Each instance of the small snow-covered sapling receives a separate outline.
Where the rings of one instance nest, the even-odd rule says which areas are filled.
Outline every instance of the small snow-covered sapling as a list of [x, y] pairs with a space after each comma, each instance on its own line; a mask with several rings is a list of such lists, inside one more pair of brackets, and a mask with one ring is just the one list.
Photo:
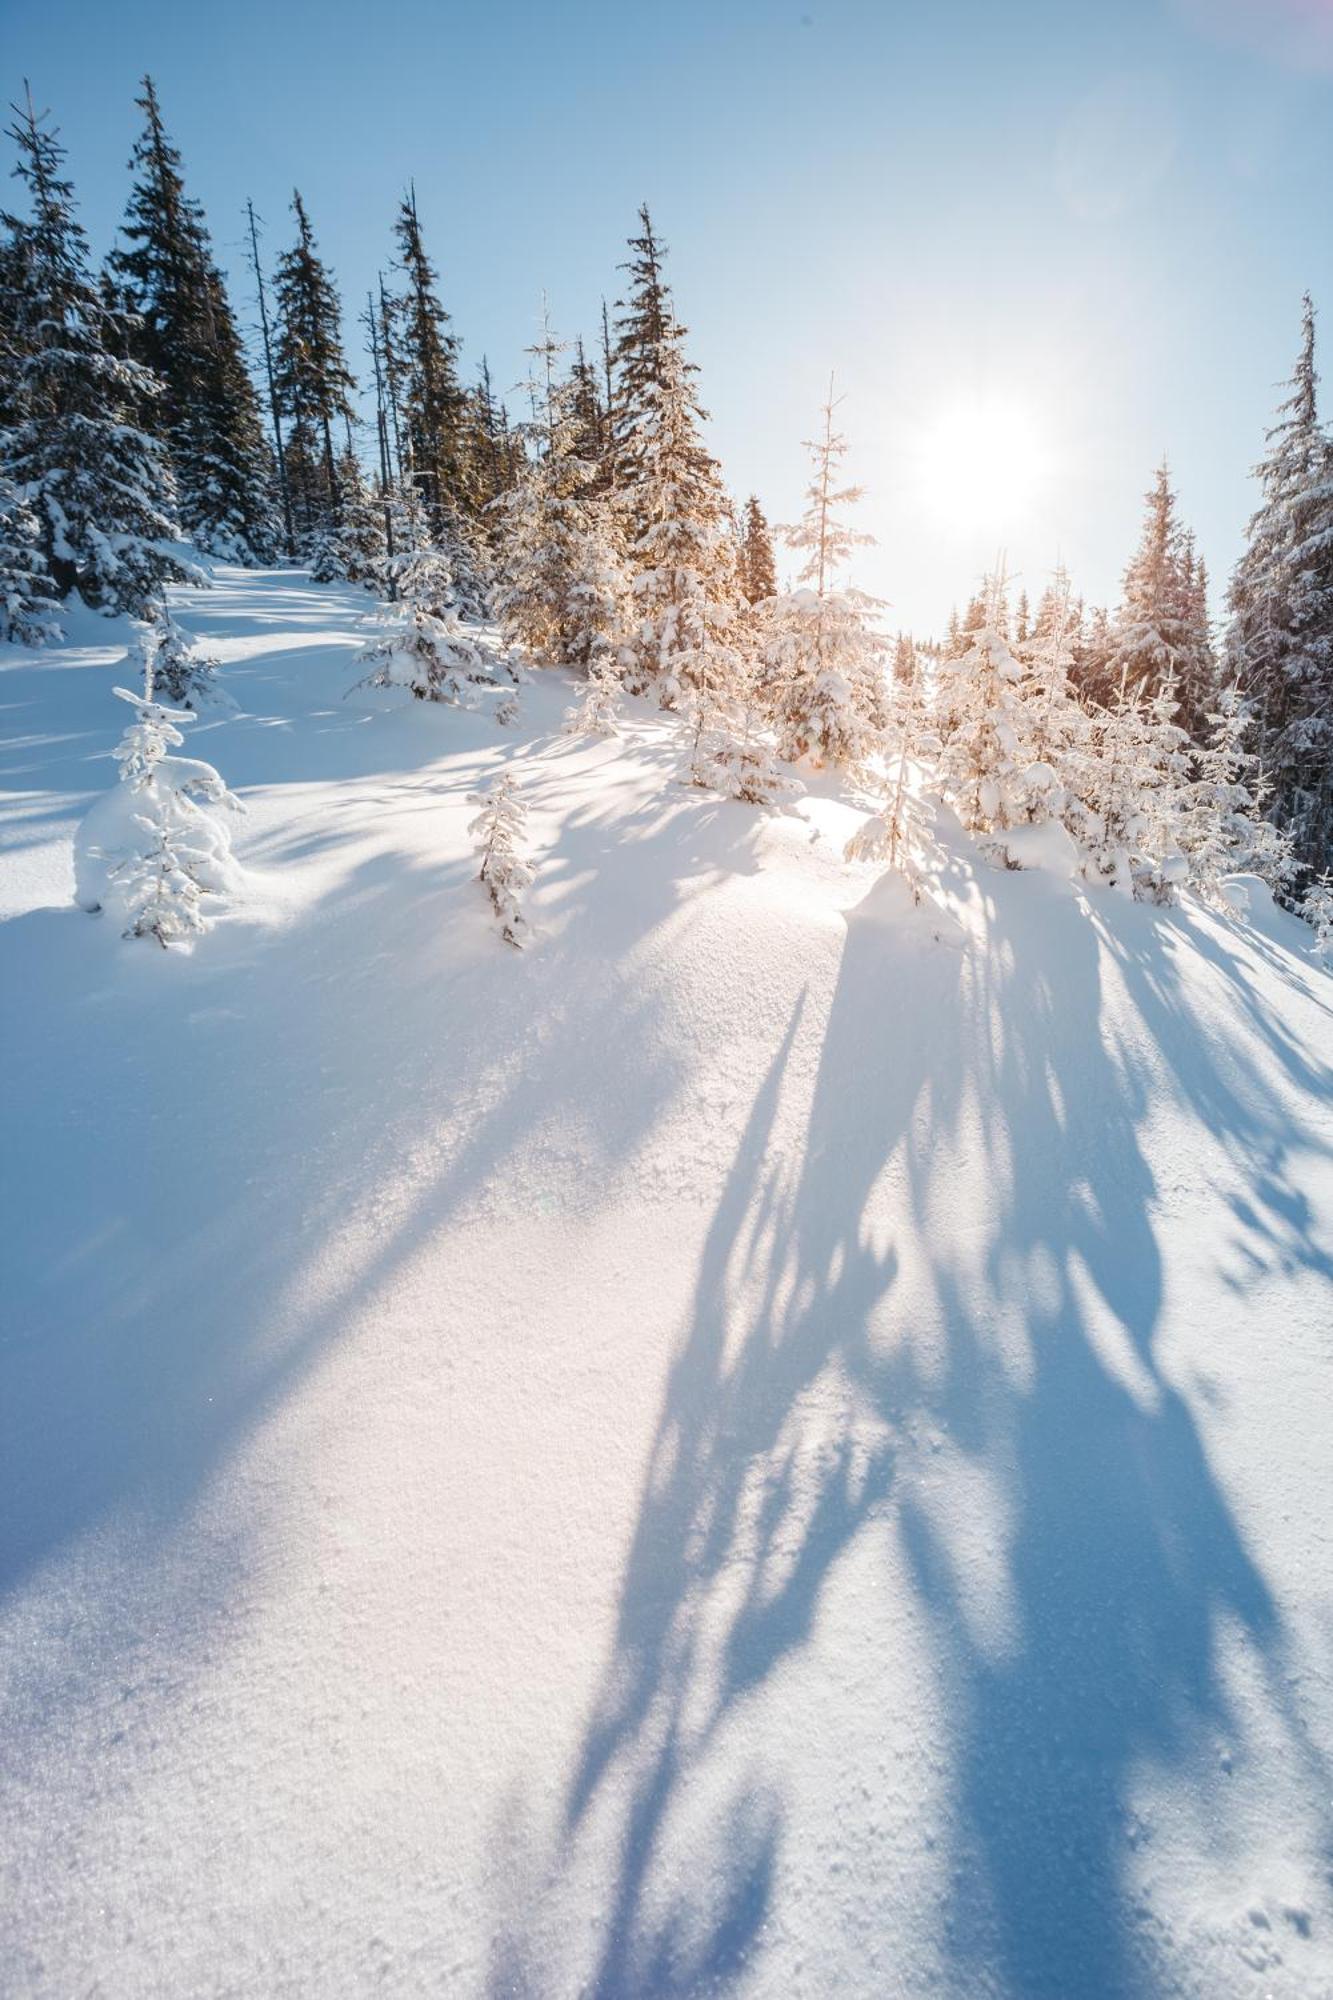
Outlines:
[[468, 825], [481, 859], [479, 878], [487, 891], [504, 940], [520, 949], [531, 935], [531, 928], [521, 908], [520, 897], [534, 880], [534, 870], [522, 852], [526, 826], [526, 808], [512, 777], [503, 772], [490, 789], [469, 794], [470, 801], [482, 808]]

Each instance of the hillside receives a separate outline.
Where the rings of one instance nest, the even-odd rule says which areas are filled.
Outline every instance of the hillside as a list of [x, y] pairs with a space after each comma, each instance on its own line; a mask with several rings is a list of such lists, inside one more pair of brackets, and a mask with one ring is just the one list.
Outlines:
[[[123, 630], [89, 617], [55, 653], [0, 648], [4, 798], [0, 873], [5, 1265], [0, 1363], [0, 1810], [11, 1829], [0, 1901], [0, 1990], [27, 1995], [613, 1995], [1302, 1996], [1333, 1995], [1333, 1555], [1328, 1432], [1333, 1363], [1333, 989], [1298, 922], [1257, 901], [1249, 922], [1086, 894], [1044, 872], [999, 873], [949, 835], [937, 919], [841, 850], [860, 813], [830, 785], [776, 817], [677, 787], [670, 723], [644, 704], [610, 743], [560, 734], [570, 678], [534, 676], [516, 726], [350, 689], [366, 594], [286, 573], [225, 570], [178, 615], [217, 644], [235, 710], [211, 710], [190, 741], [242, 795], [246, 896], [190, 954], [128, 943], [71, 904], [73, 827], [113, 774]], [[474, 875], [467, 794], [505, 763], [531, 807], [536, 942], [521, 954], [500, 943]]]

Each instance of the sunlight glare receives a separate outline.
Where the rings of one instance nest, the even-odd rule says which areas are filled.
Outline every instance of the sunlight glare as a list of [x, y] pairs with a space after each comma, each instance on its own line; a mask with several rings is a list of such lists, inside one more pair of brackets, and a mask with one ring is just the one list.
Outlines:
[[991, 401], [956, 406], [942, 413], [922, 436], [920, 476], [923, 493], [934, 511], [964, 528], [982, 528], [999, 535], [1006, 534], [1025, 517], [1047, 481], [1051, 461], [1044, 441], [1028, 413], [1016, 406]]

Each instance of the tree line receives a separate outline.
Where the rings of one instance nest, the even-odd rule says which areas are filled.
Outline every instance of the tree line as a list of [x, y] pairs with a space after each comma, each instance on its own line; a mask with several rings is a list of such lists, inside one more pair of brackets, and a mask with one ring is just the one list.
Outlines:
[[621, 690], [650, 695], [684, 719], [691, 780], [767, 804], [789, 796], [800, 761], [898, 771], [883, 839], [912, 846], [906, 763], [926, 764], [973, 830], [990, 838], [1057, 821], [1091, 868], [1137, 894], [1164, 895], [1218, 843], [1189, 818], [1223, 784], [1252, 833], [1231, 839], [1230, 863], [1260, 868], [1294, 902], [1333, 862], [1333, 449], [1317, 412], [1313, 306], [1306, 300], [1299, 363], [1258, 471], [1262, 495], [1217, 628], [1208, 615], [1208, 581], [1162, 466], [1115, 611], [1086, 610], [1058, 570], [1034, 609], [999, 576], [987, 580], [939, 641], [888, 640], [879, 604], [849, 581], [860, 536], [846, 519], [861, 490], [844, 483], [832, 392], [815, 439], [805, 516], [783, 535], [799, 572], [780, 590], [770, 528], [756, 497], [737, 508], [714, 456], [660, 237], [645, 206], [592, 353], [545, 326], [529, 357], [525, 415], [513, 420], [485, 365], [469, 384], [411, 189], [394, 220], [394, 258], [360, 311], [374, 420], [361, 423], [340, 295], [300, 193], [293, 196], [294, 239], [266, 271], [254, 208], [247, 210], [261, 365], [253, 371], [205, 221], [146, 77], [125, 222], [103, 269], [95, 272], [57, 133], [27, 98], [10, 129], [28, 212], [4, 215], [0, 251], [0, 607], [8, 637], [42, 639], [65, 597], [159, 621], [161, 658], [173, 659], [164, 588], [203, 580], [190, 549], [248, 565], [303, 560], [317, 578], [365, 583], [389, 606], [371, 675], [437, 701], [505, 681], [475, 630], [488, 617], [527, 661], [572, 667], [588, 676], [587, 716], [608, 717]]

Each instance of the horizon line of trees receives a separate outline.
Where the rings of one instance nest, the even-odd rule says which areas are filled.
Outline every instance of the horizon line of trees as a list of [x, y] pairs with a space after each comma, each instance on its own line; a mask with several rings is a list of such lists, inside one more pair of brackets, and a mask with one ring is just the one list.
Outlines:
[[1148, 494], [1144, 527], [1114, 612], [1084, 607], [1059, 569], [1035, 608], [991, 577], [938, 641], [886, 640], [877, 603], [844, 579], [859, 536], [842, 519], [861, 489], [842, 485], [831, 389], [804, 520], [784, 536], [801, 565], [795, 588], [780, 591], [771, 528], [755, 495], [738, 509], [704, 437], [705, 415], [649, 208], [629, 244], [622, 298], [602, 311], [596, 355], [558, 340], [547, 319], [530, 356], [526, 417], [513, 421], [485, 363], [469, 385], [411, 188], [393, 221], [394, 257], [361, 312], [374, 420], [361, 422], [340, 297], [299, 191], [293, 195], [294, 240], [266, 273], [253, 205], [246, 208], [259, 341], [254, 369], [206, 225], [146, 76], [125, 219], [105, 266], [95, 271], [57, 133], [27, 94], [10, 128], [28, 211], [0, 216], [0, 614], [4, 636], [42, 640], [72, 591], [99, 609], [161, 615], [166, 586], [205, 580], [185, 546], [244, 565], [303, 559], [317, 578], [365, 583], [393, 602], [411, 628], [416, 692], [434, 693], [453, 669], [459, 622], [491, 614], [529, 659], [578, 667], [602, 685], [646, 692], [690, 717], [695, 775], [771, 793], [773, 756], [858, 765], [884, 738], [897, 690], [929, 684], [936, 732], [957, 764], [966, 677], [989, 686], [1002, 650], [1029, 681], [1038, 648], [1089, 715], [1160, 714], [1196, 761], [1213, 753], [1225, 715], [1241, 717], [1261, 811], [1294, 853], [1301, 883], [1333, 864], [1333, 446], [1318, 414], [1314, 307], [1306, 296], [1297, 366], [1258, 470], [1261, 495], [1216, 633], [1208, 612], [1208, 580], [1162, 465]]

